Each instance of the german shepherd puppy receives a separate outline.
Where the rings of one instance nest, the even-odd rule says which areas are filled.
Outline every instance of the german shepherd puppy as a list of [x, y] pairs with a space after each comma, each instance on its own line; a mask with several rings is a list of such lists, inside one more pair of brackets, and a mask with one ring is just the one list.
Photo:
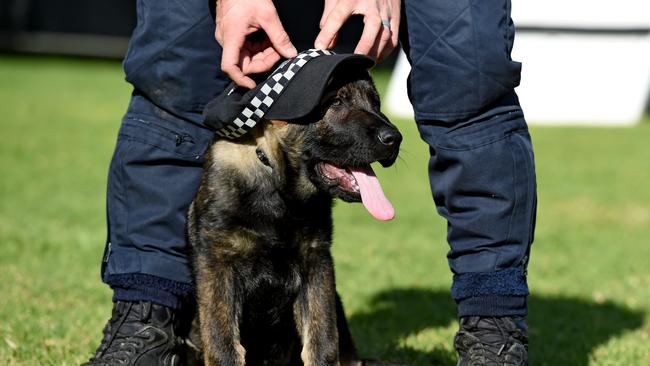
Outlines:
[[308, 116], [298, 121], [265, 121], [236, 141], [218, 139], [208, 152], [200, 188], [189, 210], [188, 231], [197, 296], [202, 346], [206, 365], [330, 365], [359, 363], [335, 285], [333, 261], [330, 252], [332, 237], [332, 202], [334, 196], [349, 202], [361, 201], [376, 218], [387, 219], [392, 216], [369, 164], [377, 161], [386, 167], [392, 165], [397, 156], [402, 137], [396, 128], [380, 111], [379, 96], [367, 71], [337, 71], [331, 79], [318, 108]]

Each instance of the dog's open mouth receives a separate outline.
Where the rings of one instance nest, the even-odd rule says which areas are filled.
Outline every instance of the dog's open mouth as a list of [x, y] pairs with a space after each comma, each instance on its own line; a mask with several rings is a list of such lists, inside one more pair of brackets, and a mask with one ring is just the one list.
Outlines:
[[395, 210], [390, 202], [386, 197], [378, 180], [370, 165], [358, 167], [348, 167], [342, 168], [326, 162], [320, 162], [317, 167], [320, 174], [332, 184], [352, 195], [359, 195], [364, 206], [372, 216], [379, 220], [391, 220], [395, 215]]

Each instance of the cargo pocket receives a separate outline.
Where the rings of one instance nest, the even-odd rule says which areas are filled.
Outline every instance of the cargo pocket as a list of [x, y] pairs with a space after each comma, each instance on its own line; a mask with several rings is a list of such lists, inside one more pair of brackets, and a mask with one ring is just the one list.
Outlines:
[[451, 248], [448, 257], [453, 273], [488, 272], [521, 265], [532, 241], [535, 205], [535, 177], [531, 142], [523, 117], [504, 121], [502, 117], [454, 129], [439, 136], [433, 145], [429, 169], [432, 190], [439, 213], [449, 221], [448, 238]]
[[[181, 269], [175, 274], [176, 267], [186, 267], [172, 264], [180, 262], [187, 263], [184, 231], [187, 209], [198, 187], [202, 171], [203, 155], [210, 143], [209, 135], [197, 127], [179, 128], [182, 123], [170, 122], [146, 115], [127, 114], [122, 123], [113, 160], [110, 168], [107, 197], [110, 251], [107, 255], [107, 274], [136, 273], [146, 273], [185, 282], [189, 280], [186, 268]], [[166, 271], [164, 264], [171, 264]]]

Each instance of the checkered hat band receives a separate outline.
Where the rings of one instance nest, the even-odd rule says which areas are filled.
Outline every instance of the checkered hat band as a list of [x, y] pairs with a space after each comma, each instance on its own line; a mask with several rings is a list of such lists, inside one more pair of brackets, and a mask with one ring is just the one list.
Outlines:
[[255, 126], [263, 117], [283, 91], [297, 72], [308, 62], [313, 59], [320, 56], [335, 54], [332, 51], [319, 49], [311, 49], [301, 53], [294, 58], [280, 65], [264, 83], [260, 85], [256, 94], [233, 122], [232, 124], [216, 131], [219, 136], [235, 139], [243, 135]]

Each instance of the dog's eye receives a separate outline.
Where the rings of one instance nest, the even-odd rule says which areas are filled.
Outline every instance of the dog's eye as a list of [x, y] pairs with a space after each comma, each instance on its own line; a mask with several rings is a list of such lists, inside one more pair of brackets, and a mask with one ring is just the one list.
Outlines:
[[330, 106], [338, 106], [342, 105], [342, 101], [338, 98], [333, 98], [330, 103]]

